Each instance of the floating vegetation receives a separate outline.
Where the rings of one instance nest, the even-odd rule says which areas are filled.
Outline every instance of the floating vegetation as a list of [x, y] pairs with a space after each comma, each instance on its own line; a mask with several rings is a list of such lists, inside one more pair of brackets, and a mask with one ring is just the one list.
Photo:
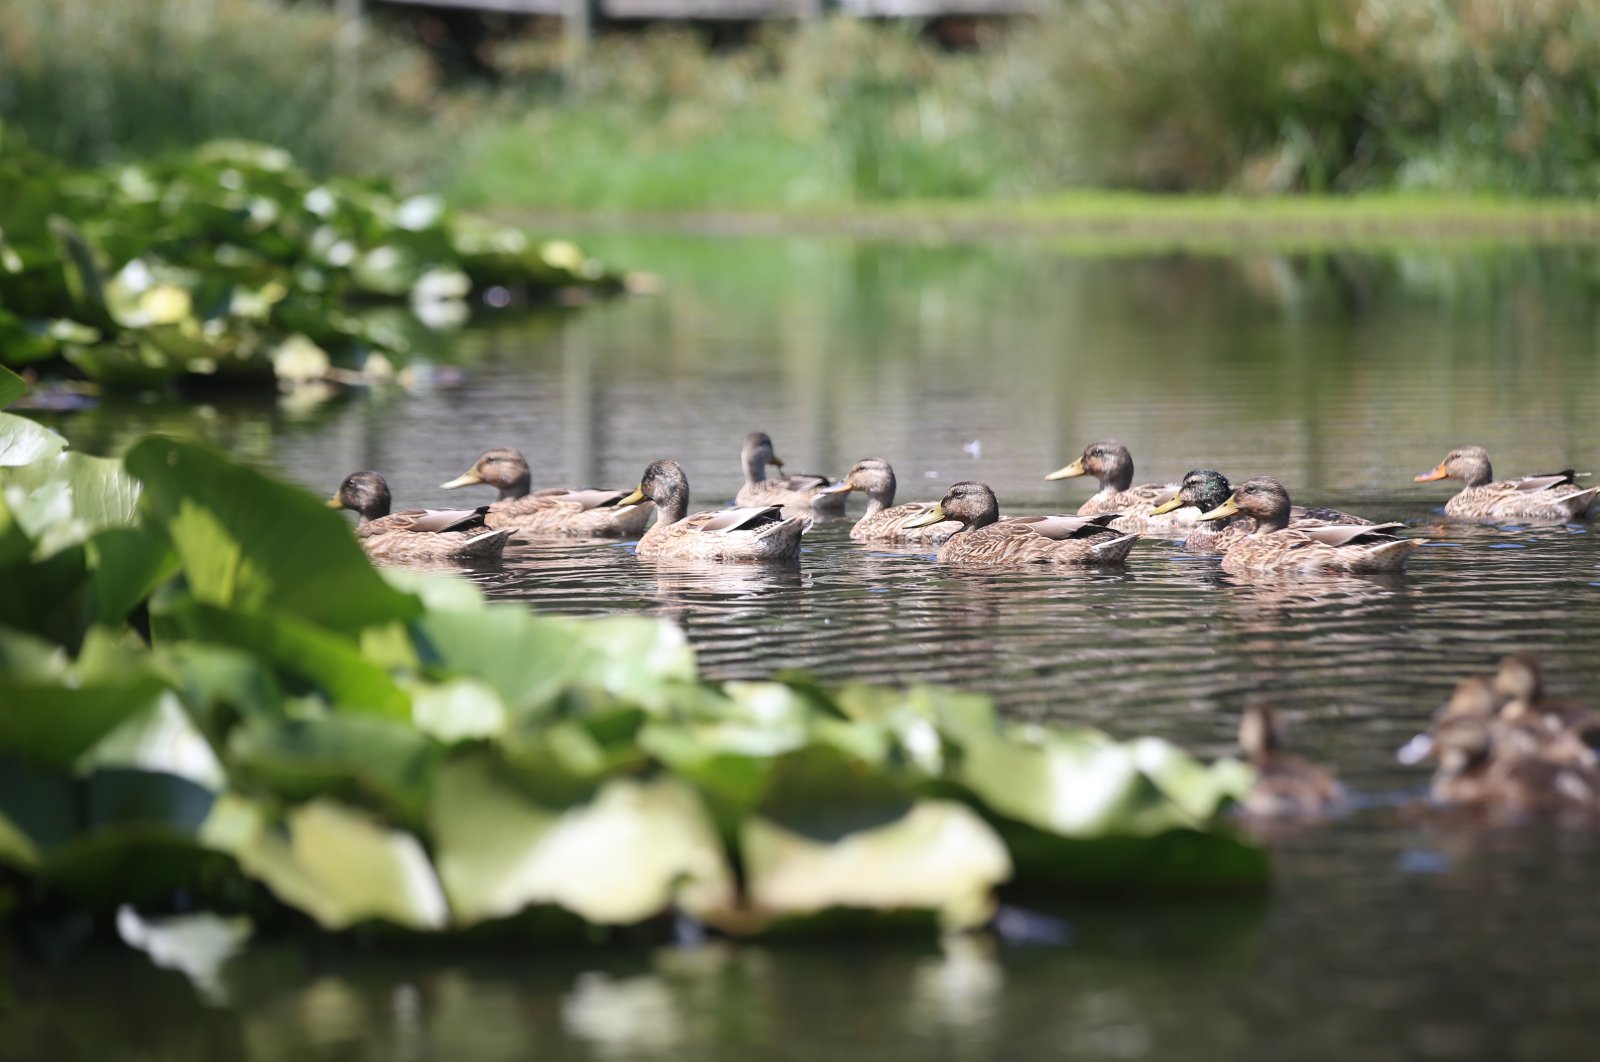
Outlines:
[[255, 144], [221, 141], [169, 160], [81, 172], [64, 169], [10, 139], [0, 138], [0, 362], [15, 369], [54, 362], [113, 389], [149, 389], [187, 377], [294, 381], [387, 378], [410, 361], [446, 345], [437, 335], [466, 321], [471, 299], [505, 305], [546, 299], [563, 292], [617, 290], [621, 280], [567, 241], [534, 242], [522, 233], [458, 218], [435, 196], [398, 197], [381, 183], [346, 180], [319, 181], [297, 167], [286, 151]]
[[[531, 934], [670, 923], [674, 915], [735, 936], [880, 923], [970, 928], [988, 921], [1001, 893], [1051, 899], [1065, 890], [1255, 886], [1265, 878], [1265, 858], [1218, 817], [1250, 785], [1252, 771], [1233, 760], [1204, 765], [1163, 740], [1117, 742], [1094, 730], [1005, 724], [987, 698], [932, 688], [820, 687], [804, 679], [719, 683], [702, 680], [681, 629], [639, 616], [567, 621], [484, 601], [474, 585], [449, 576], [378, 572], [343, 522], [312, 496], [193, 443], [149, 435], [118, 461], [69, 452], [61, 438], [20, 416], [0, 417], [0, 754], [0, 860], [33, 883], [0, 906], [14, 914], [42, 895], [105, 911], [126, 903], [159, 910], [181, 891], [187, 904], [258, 922], [298, 910], [327, 931], [376, 922], [414, 931], [456, 931], [488, 923]], [[15, 399], [21, 382], [5, 372], [0, 397]]]

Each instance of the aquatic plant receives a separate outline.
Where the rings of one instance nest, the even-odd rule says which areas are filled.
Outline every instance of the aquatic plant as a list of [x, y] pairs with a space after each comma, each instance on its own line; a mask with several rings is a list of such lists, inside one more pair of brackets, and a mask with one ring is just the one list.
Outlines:
[[[677, 626], [634, 616], [576, 622], [486, 602], [468, 581], [373, 569], [343, 521], [308, 494], [196, 444], [153, 435], [135, 444], [122, 462], [68, 452], [61, 437], [15, 414], [0, 417], [0, 738], [0, 884], [6, 913], [65, 899], [99, 912], [123, 903], [160, 909], [180, 894], [188, 905], [275, 920], [297, 910], [327, 930], [377, 922], [416, 931], [461, 930], [487, 923], [532, 934], [659, 924], [671, 913], [738, 936], [877, 921], [961, 927], [983, 924], [1005, 892], [1054, 899], [1066, 889], [1255, 886], [1265, 877], [1265, 859], [1218, 816], [1250, 784], [1250, 769], [1230, 760], [1206, 766], [1160, 739], [1119, 742], [1089, 729], [1008, 725], [987, 698], [938, 689], [823, 688], [801, 677], [723, 683], [704, 681]], [[0, 400], [20, 394], [20, 381], [0, 369]]]
[[[145, 389], [184, 377], [315, 379], [344, 370], [379, 377], [432, 350], [435, 331], [457, 326], [468, 316], [468, 299], [494, 289], [499, 304], [542, 298], [565, 288], [614, 289], [618, 279], [568, 242], [534, 242], [522, 233], [458, 218], [435, 196], [398, 197], [381, 182], [317, 181], [277, 147], [221, 141], [169, 159], [83, 172], [63, 168], [10, 137], [0, 137], [0, 362], [14, 368], [59, 361], [109, 388]], [[414, 328], [396, 327], [390, 313], [370, 311], [397, 303], [413, 310]]]

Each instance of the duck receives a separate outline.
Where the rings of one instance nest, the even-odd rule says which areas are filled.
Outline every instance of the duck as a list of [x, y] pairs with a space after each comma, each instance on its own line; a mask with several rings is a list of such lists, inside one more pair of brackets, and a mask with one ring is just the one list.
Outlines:
[[782, 505], [749, 506], [689, 514], [689, 480], [680, 465], [670, 460], [658, 460], [647, 467], [636, 490], [619, 504], [632, 505], [647, 499], [656, 504], [656, 523], [644, 533], [635, 549], [640, 557], [727, 561], [748, 560], [794, 560], [799, 554], [801, 535], [811, 526], [811, 519], [803, 514], [785, 515]]
[[835, 485], [835, 481], [824, 475], [796, 474], [773, 480], [766, 479], [766, 468], [770, 463], [782, 471], [784, 462], [775, 455], [771, 438], [765, 432], [755, 431], [746, 437], [742, 452], [745, 481], [736, 494], [735, 503], [741, 507], [779, 505], [792, 509], [806, 509], [828, 515], [842, 515], [848, 494], [839, 492], [825, 493], [826, 489]]
[[391, 513], [391, 494], [383, 475], [373, 470], [363, 470], [348, 475], [326, 503], [329, 508], [354, 510], [360, 518], [355, 532], [361, 544], [371, 558], [398, 563], [439, 560], [456, 561], [492, 561], [500, 559], [507, 541], [516, 533], [514, 528], [490, 528], [486, 522], [489, 506], [457, 510], [406, 510]]
[[1570, 468], [1556, 473], [1521, 477], [1513, 480], [1495, 481], [1488, 454], [1482, 447], [1471, 445], [1453, 449], [1434, 469], [1413, 477], [1414, 482], [1430, 482], [1449, 478], [1462, 482], [1463, 488], [1445, 503], [1445, 515], [1466, 519], [1506, 519], [1559, 522], [1588, 519], [1600, 487], [1582, 488], [1576, 482], [1579, 474]]
[[1326, 813], [1345, 802], [1344, 790], [1332, 773], [1325, 768], [1287, 750], [1275, 711], [1265, 703], [1248, 703], [1241, 716], [1238, 739], [1247, 761], [1256, 770], [1255, 780], [1240, 804], [1240, 811], [1249, 816], [1302, 816]]
[[909, 524], [927, 515], [937, 504], [932, 502], [894, 504], [897, 482], [892, 466], [884, 459], [868, 458], [857, 462], [840, 482], [818, 492], [823, 495], [860, 491], [868, 497], [867, 509], [851, 528], [850, 539], [860, 542], [906, 543], [941, 545], [962, 526], [952, 519], [914, 527]]
[[1192, 506], [1167, 507], [1157, 514], [1156, 509], [1174, 498], [1178, 486], [1151, 484], [1133, 485], [1134, 465], [1130, 450], [1120, 442], [1108, 439], [1089, 443], [1080, 457], [1068, 465], [1046, 475], [1045, 480], [1053, 481], [1089, 475], [1098, 477], [1100, 489], [1078, 508], [1078, 515], [1116, 514], [1112, 527], [1123, 531], [1177, 535], [1186, 532], [1201, 512]]
[[1593, 746], [1596, 718], [1586, 707], [1546, 696], [1539, 661], [1527, 654], [1513, 654], [1503, 658], [1493, 675], [1462, 679], [1443, 706], [1435, 711], [1428, 731], [1411, 739], [1397, 754], [1401, 763], [1414, 764], [1432, 756], [1439, 761], [1429, 789], [1435, 803], [1521, 811], [1584, 808], [1600, 811], [1600, 760]]
[[530, 491], [531, 475], [526, 459], [517, 449], [497, 448], [483, 452], [466, 473], [439, 486], [446, 491], [481, 484], [498, 489], [499, 499], [488, 507], [487, 524], [493, 528], [507, 527], [529, 534], [633, 538], [642, 534], [655, 507], [649, 501], [626, 507], [618, 504], [630, 491], [555, 487]]
[[1295, 573], [1344, 572], [1361, 574], [1397, 571], [1422, 543], [1393, 534], [1405, 525], [1397, 523], [1288, 528], [1292, 504], [1285, 485], [1270, 477], [1255, 477], [1235, 489], [1222, 505], [1201, 514], [1199, 522], [1212, 522], [1242, 514], [1255, 520], [1257, 529], [1230, 546], [1222, 556], [1222, 569], [1232, 573]]
[[[1222, 473], [1208, 469], [1194, 469], [1185, 474], [1174, 497], [1153, 510], [1154, 516], [1183, 507], [1194, 507], [1199, 513], [1219, 508], [1233, 491], [1230, 483]], [[1250, 517], [1237, 515], [1224, 519], [1194, 524], [1184, 541], [1184, 548], [1195, 553], [1221, 554], [1255, 530], [1257, 523]], [[1331, 508], [1292, 506], [1290, 514], [1289, 528], [1300, 528], [1336, 525], [1371, 526], [1370, 520]]]
[[971, 566], [1016, 567], [1038, 564], [1121, 565], [1141, 535], [1114, 531], [1110, 526], [1117, 514], [1032, 516], [1000, 520], [997, 498], [988, 486], [973, 480], [954, 483], [931, 511], [905, 525], [910, 528], [933, 526], [949, 520], [960, 525], [937, 551], [936, 559], [942, 563]]

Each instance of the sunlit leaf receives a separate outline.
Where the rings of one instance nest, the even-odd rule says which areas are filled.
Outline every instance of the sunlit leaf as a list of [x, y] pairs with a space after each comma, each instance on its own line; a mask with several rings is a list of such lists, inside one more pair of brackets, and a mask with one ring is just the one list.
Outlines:
[[534, 904], [556, 904], [596, 924], [632, 924], [662, 913], [676, 903], [695, 910], [724, 906], [731, 900], [731, 877], [717, 835], [693, 791], [668, 777], [645, 783], [620, 778], [605, 785], [591, 802], [559, 812], [534, 803], [500, 779], [480, 760], [449, 764], [440, 771], [431, 817], [440, 874], [457, 920], [464, 924], [509, 915]]
[[985, 922], [993, 911], [994, 889], [1011, 877], [1013, 863], [999, 837], [975, 812], [958, 802], [922, 801], [900, 818], [884, 826], [852, 833], [835, 842], [821, 842], [782, 828], [763, 818], [750, 819], [741, 832], [740, 847], [749, 913], [759, 924], [841, 908], [891, 912], [913, 909], [936, 911], [947, 928], [971, 927]]
[[27, 384], [19, 375], [0, 365], [0, 410], [28, 392]]
[[58, 434], [22, 416], [0, 412], [0, 468], [27, 465], [60, 452], [66, 445], [66, 440]]
[[361, 716], [331, 715], [326, 718], [256, 723], [236, 730], [230, 742], [228, 759], [235, 780], [289, 800], [307, 800], [321, 796], [380, 803], [412, 821], [419, 821], [428, 800], [439, 755], [438, 747], [421, 733], [401, 723]]
[[128, 452], [127, 468], [144, 483], [147, 511], [166, 529], [176, 548], [191, 590], [202, 602], [251, 610], [268, 608], [339, 629], [350, 630], [375, 623], [412, 618], [420, 610], [417, 600], [390, 587], [371, 567], [344, 521], [311, 495], [197, 445], [161, 437], [147, 437]]

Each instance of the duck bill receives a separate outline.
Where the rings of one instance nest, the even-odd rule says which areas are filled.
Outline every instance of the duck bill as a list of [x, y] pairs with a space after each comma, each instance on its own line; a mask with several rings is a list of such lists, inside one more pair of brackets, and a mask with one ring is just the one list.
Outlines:
[[469, 469], [467, 472], [456, 478], [441, 484], [440, 489], [448, 490], [483, 483], [482, 479], [475, 469]]
[[1414, 476], [1414, 482], [1428, 482], [1440, 480], [1446, 478], [1447, 474], [1443, 463], [1428, 472]]
[[848, 493], [856, 489], [853, 485], [847, 482], [840, 482], [821, 489], [816, 493], [819, 495], [831, 495]]
[[341, 499], [337, 494], [328, 498], [324, 503], [327, 508], [336, 510], [345, 508]]
[[1200, 515], [1197, 520], [1201, 522], [1207, 522], [1221, 520], [1238, 514], [1240, 511], [1237, 505], [1236, 496], [1230, 496], [1227, 500], [1214, 509]]
[[639, 504], [646, 500], [646, 497], [642, 490], [642, 486], [620, 500], [616, 504], [616, 508], [621, 508]]
[[935, 504], [930, 511], [902, 525], [906, 529], [931, 525], [940, 522], [946, 518], [941, 504]]
[[785, 462], [775, 454], [768, 457], [768, 463], [781, 470], [785, 467]]
[[1047, 481], [1052, 481], [1078, 477], [1086, 474], [1081, 457], [1068, 465], [1044, 476]]
[[1151, 515], [1160, 515], [1171, 512], [1184, 506], [1184, 503], [1179, 496], [1175, 495], [1174, 497], [1156, 507], [1151, 511]]

